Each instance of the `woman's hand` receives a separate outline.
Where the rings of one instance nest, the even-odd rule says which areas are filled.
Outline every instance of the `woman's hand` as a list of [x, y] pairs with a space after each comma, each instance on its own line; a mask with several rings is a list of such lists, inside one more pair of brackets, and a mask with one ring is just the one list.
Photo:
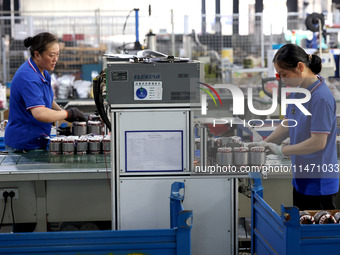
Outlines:
[[69, 122], [78, 121], [87, 121], [87, 119], [83, 113], [76, 108], [71, 108], [67, 110], [66, 109], [67, 114], [67, 118], [64, 119]]
[[278, 155], [283, 156], [282, 149], [282, 145], [278, 145], [274, 143], [272, 143], [264, 142], [262, 146], [264, 146], [268, 151], [269, 149], [270, 154]]

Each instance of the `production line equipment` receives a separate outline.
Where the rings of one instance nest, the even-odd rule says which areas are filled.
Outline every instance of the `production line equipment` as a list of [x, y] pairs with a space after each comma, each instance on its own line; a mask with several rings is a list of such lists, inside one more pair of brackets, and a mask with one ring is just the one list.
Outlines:
[[[169, 205], [168, 200], [169, 188], [174, 181], [186, 181], [186, 198], [185, 205], [194, 211], [195, 225], [192, 234], [192, 254], [206, 254], [214, 250], [216, 254], [233, 254], [234, 233], [234, 188], [233, 181], [229, 178], [198, 176], [193, 173], [195, 144], [194, 119], [195, 111], [200, 111], [200, 93], [199, 82], [204, 80], [203, 66], [199, 62], [158, 55], [154, 57], [123, 57], [107, 59], [106, 66], [99, 76], [94, 79], [93, 83], [95, 100], [98, 111], [111, 134], [111, 165], [112, 173], [111, 177], [112, 199], [112, 228], [117, 230], [132, 229], [156, 229], [169, 227]], [[223, 237], [223, 241], [212, 238], [216, 234]]]
[[126, 63], [112, 62], [107, 64], [106, 75], [106, 99], [109, 105], [112, 131], [115, 135], [116, 147], [113, 151], [115, 157], [114, 168], [118, 174], [128, 174], [155, 173], [159, 174], [173, 172], [188, 172], [192, 165], [192, 151], [189, 147], [192, 143], [190, 125], [193, 117], [190, 110], [193, 107], [199, 107], [199, 90], [197, 85], [200, 79], [200, 62], [184, 62], [176, 62]]

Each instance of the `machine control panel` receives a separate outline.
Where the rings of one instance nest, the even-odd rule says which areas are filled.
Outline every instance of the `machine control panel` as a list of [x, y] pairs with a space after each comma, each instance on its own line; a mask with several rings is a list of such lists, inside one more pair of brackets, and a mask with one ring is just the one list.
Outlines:
[[162, 81], [135, 81], [134, 84], [134, 100], [162, 100], [163, 89], [162, 85]]
[[166, 107], [172, 107], [174, 104], [179, 105], [188, 105], [192, 103], [199, 103], [200, 99], [200, 93], [198, 84], [203, 78], [203, 71], [202, 64], [194, 61], [188, 62], [160, 63], [156, 62], [152, 63], [116, 62], [108, 62], [106, 72], [107, 100], [111, 108], [152, 107], [159, 107], [160, 104]]

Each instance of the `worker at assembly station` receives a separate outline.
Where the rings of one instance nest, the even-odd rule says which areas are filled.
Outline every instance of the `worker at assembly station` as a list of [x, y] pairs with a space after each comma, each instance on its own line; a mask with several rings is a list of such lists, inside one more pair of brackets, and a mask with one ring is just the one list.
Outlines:
[[63, 120], [70, 121], [86, 121], [85, 115], [76, 108], [72, 108], [67, 110], [62, 109], [54, 100], [54, 94], [51, 85], [51, 79], [49, 71], [53, 71], [59, 57], [59, 45], [56, 37], [49, 33], [40, 33], [33, 37], [29, 37], [24, 40], [24, 46], [30, 50], [31, 57], [19, 67], [14, 76], [11, 83], [9, 110], [9, 117], [5, 132], [5, 143], [7, 151], [16, 151], [21, 152], [37, 149], [45, 149], [50, 141], [46, 138], [50, 135], [52, 122]]
[[[334, 209], [333, 198], [338, 191], [339, 185], [339, 167], [337, 158], [336, 139], [337, 128], [336, 113], [336, 102], [330, 90], [327, 86], [323, 78], [317, 75], [321, 70], [322, 66], [320, 57], [313, 54], [307, 54], [304, 49], [294, 44], [287, 44], [280, 48], [275, 55], [273, 61], [278, 76], [286, 86], [305, 88], [311, 92], [311, 99], [302, 105], [312, 114], [307, 116], [298, 108], [293, 104], [288, 105], [285, 118], [291, 123], [286, 127], [279, 125], [269, 137], [267, 137], [261, 145], [265, 147], [274, 154], [281, 155], [286, 155], [291, 157], [293, 176], [293, 205], [297, 207], [301, 210], [310, 209]], [[305, 97], [305, 93], [293, 93], [289, 98], [301, 98]], [[290, 145], [281, 145], [282, 141], [289, 136], [290, 140]], [[289, 119], [295, 120], [297, 122], [291, 121]]]

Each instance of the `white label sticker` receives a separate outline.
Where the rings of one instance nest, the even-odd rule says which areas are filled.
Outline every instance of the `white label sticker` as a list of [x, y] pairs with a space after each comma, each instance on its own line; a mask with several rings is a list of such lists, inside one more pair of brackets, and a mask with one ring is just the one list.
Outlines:
[[162, 94], [163, 90], [162, 85], [162, 81], [134, 81], [134, 100], [162, 100]]

